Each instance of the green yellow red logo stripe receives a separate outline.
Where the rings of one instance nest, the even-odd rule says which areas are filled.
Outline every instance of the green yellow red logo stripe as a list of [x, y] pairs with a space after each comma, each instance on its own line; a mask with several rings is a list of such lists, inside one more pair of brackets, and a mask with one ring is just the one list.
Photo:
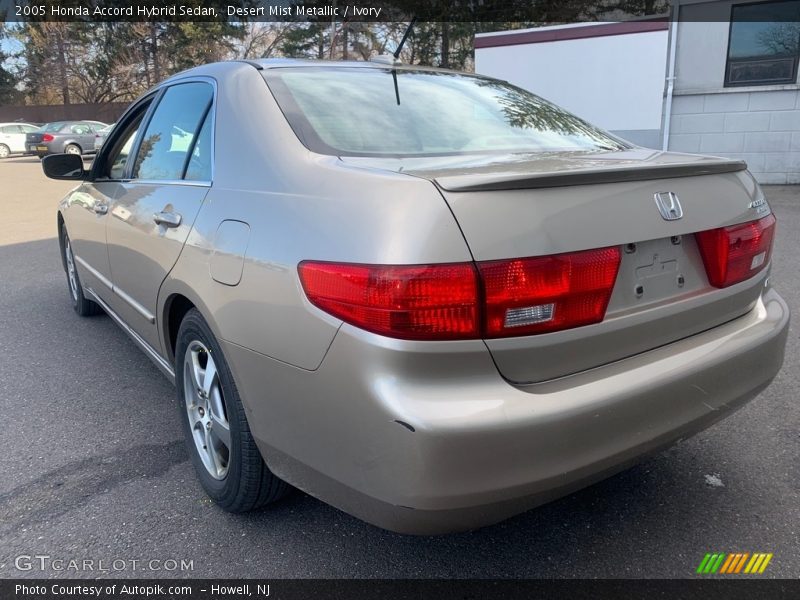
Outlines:
[[750, 553], [746, 552], [736, 553], [706, 553], [696, 570], [696, 574], [760, 574], [764, 572], [773, 557], [773, 553]]

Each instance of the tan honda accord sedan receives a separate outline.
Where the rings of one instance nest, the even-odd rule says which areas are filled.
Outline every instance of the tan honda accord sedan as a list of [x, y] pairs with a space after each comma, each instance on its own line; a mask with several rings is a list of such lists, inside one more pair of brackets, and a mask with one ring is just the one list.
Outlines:
[[765, 389], [781, 367], [789, 320], [787, 306], [770, 284], [771, 253], [776, 223], [761, 190], [741, 161], [637, 148], [508, 83], [473, 75], [394, 64], [268, 60], [210, 64], [173, 76], [136, 101], [122, 117], [87, 173], [78, 156], [51, 156], [43, 162], [48, 176], [81, 181], [58, 206], [59, 240], [72, 303], [80, 316], [107, 312], [177, 386], [177, 403], [192, 460], [206, 493], [227, 511], [247, 511], [275, 501], [293, 486], [380, 527], [411, 533], [439, 533], [483, 527], [591, 483], [724, 418]]

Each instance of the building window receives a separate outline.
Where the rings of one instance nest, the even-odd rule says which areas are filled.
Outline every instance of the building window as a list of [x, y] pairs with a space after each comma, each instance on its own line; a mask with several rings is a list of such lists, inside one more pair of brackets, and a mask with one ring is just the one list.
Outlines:
[[800, 47], [800, 0], [782, 0], [777, 1], [735, 5], [732, 7], [727, 64], [725, 78], [725, 86], [764, 85], [795, 83], [797, 78], [798, 58]]

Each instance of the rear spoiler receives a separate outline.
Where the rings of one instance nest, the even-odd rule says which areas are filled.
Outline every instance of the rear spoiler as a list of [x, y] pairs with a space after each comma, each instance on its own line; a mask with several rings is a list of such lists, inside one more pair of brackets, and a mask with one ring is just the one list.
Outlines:
[[442, 190], [457, 192], [494, 191], [507, 190], [548, 188], [567, 186], [623, 182], [727, 173], [745, 170], [748, 166], [744, 161], [738, 160], [721, 159], [702, 163], [648, 164], [589, 169], [556, 171], [508, 173], [476, 173], [436, 177], [434, 181]]

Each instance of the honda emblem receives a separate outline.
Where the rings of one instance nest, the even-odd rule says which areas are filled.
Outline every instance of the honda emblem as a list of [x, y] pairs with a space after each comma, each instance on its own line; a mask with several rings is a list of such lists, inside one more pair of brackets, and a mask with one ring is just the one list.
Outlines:
[[678, 196], [672, 192], [659, 192], [654, 195], [655, 201], [661, 215], [664, 219], [669, 221], [681, 219], [683, 215], [683, 211]]

